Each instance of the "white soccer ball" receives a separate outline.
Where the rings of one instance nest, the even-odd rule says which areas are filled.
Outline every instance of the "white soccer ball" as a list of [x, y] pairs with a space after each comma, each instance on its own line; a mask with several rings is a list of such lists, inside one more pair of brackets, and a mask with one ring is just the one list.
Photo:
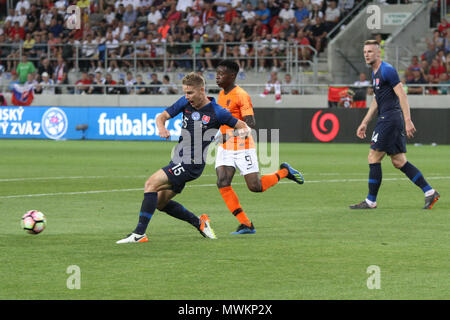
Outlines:
[[45, 215], [41, 212], [36, 210], [30, 210], [22, 216], [21, 225], [24, 230], [31, 234], [38, 234], [42, 232], [45, 228], [46, 226], [46, 219]]

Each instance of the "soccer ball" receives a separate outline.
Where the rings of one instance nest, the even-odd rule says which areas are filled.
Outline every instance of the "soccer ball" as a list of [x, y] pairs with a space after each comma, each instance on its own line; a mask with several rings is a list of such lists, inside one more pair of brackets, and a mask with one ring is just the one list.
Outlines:
[[46, 226], [46, 220], [45, 216], [42, 212], [34, 210], [31, 210], [26, 213], [23, 216], [21, 221], [21, 225], [24, 230], [31, 234], [38, 234], [42, 232], [45, 228]]

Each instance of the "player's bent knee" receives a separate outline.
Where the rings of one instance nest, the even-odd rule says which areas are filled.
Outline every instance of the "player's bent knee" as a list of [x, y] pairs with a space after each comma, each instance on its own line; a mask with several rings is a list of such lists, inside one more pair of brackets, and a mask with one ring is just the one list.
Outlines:
[[158, 187], [150, 177], [145, 183], [144, 190], [146, 192], [156, 192], [158, 191]]
[[231, 185], [231, 181], [228, 180], [230, 179], [224, 178], [218, 178], [216, 183], [218, 188], [220, 189], [225, 187], [229, 187]]
[[156, 208], [160, 211], [162, 211], [167, 205], [169, 201], [169, 200], [164, 199], [163, 201], [158, 201]]
[[257, 193], [258, 192], [262, 192], [262, 187], [261, 183], [250, 183], [252, 184], [248, 184], [248, 187], [249, 191]]
[[400, 169], [405, 165], [406, 161], [402, 160], [404, 159], [400, 160], [392, 159], [392, 163], [393, 165], [396, 169]]

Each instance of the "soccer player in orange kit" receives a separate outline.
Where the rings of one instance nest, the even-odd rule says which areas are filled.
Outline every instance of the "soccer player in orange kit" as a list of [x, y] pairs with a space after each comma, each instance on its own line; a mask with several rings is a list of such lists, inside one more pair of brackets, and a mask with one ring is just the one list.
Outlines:
[[[272, 174], [260, 176], [255, 144], [251, 135], [244, 139], [239, 137], [235, 137], [228, 131], [233, 129], [223, 125], [220, 130], [222, 134], [221, 138], [221, 143], [218, 149], [216, 160], [217, 185], [222, 197], [231, 213], [237, 218], [240, 224], [237, 229], [233, 234], [252, 234], [256, 232], [253, 224], [249, 219], [240, 204], [238, 198], [231, 185], [237, 167], [243, 176], [250, 191], [255, 192], [263, 192], [284, 178], [290, 179], [299, 184], [304, 184], [304, 179], [301, 173], [293, 168], [288, 163], [282, 163], [279, 170]], [[223, 60], [218, 65], [216, 71], [216, 84], [224, 90], [220, 91], [217, 103], [224, 108], [228, 109], [234, 117], [247, 123], [250, 128], [255, 128], [255, 118], [251, 99], [247, 92], [234, 83], [240, 67], [234, 61], [228, 60]]]

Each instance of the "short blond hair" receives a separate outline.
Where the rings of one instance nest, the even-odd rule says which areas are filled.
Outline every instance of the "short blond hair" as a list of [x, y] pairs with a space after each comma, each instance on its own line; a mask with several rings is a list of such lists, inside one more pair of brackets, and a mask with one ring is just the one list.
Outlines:
[[182, 85], [197, 87], [205, 87], [206, 85], [206, 83], [204, 77], [194, 72], [192, 72], [188, 74], [184, 76], [184, 77], [182, 80]]
[[379, 43], [375, 40], [366, 40], [364, 43], [364, 45], [375, 45], [379, 47]]

